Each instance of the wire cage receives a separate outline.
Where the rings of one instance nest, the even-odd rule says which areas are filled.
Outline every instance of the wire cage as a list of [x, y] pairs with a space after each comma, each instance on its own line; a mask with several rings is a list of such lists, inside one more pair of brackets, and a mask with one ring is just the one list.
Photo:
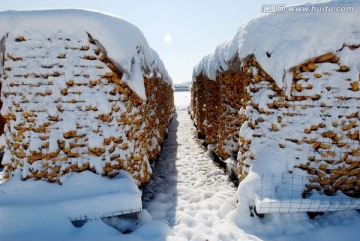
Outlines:
[[255, 204], [257, 212], [262, 214], [269, 213], [288, 213], [311, 212], [324, 212], [345, 210], [354, 209], [360, 209], [360, 198], [354, 198], [346, 195], [342, 192], [338, 191], [331, 196], [329, 196], [315, 190], [312, 191], [306, 195], [304, 195], [305, 185], [310, 183], [310, 179], [314, 177], [310, 175], [297, 175], [285, 173], [283, 174], [265, 175], [261, 176], [261, 185], [258, 193], [255, 199]]

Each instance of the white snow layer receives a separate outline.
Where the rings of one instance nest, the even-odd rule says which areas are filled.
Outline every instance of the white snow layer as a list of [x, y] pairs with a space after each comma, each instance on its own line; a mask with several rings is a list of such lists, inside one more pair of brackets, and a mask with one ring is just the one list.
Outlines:
[[336, 0], [313, 4], [300, 5], [318, 8], [325, 7], [331, 8], [332, 7], [353, 7], [353, 11], [346, 12], [326, 11], [328, 12], [307, 11], [290, 11], [294, 8], [289, 7], [283, 12], [262, 14], [240, 27], [233, 39], [228, 41], [217, 47], [215, 53], [204, 57], [201, 61], [194, 69], [194, 76], [198, 76], [201, 72], [214, 81], [216, 78], [216, 71], [229, 69], [227, 63], [238, 54], [241, 59], [244, 59], [250, 55], [254, 55], [261, 66], [276, 82], [279, 87], [285, 90], [289, 90], [292, 84], [286, 83], [286, 74], [290, 74], [289, 69], [307, 60], [329, 52], [334, 52], [342, 48], [343, 45], [350, 45], [359, 44], [360, 40], [360, 23], [359, 19], [360, 9], [360, 2], [349, 0]]
[[155, 51], [149, 47], [148, 43], [143, 34], [136, 26], [118, 17], [98, 12], [76, 9], [64, 9], [60, 10], [44, 10], [22, 11], [10, 11], [0, 12], [0, 39], [10, 32], [14, 35], [25, 35], [30, 32], [32, 36], [36, 35], [45, 36], [50, 32], [56, 33], [61, 32], [66, 33], [68, 37], [75, 36], [85, 31], [88, 33], [103, 46], [108, 56], [118, 68], [124, 72], [123, 81], [126, 81], [128, 85], [138, 96], [144, 100], [146, 99], [145, 89], [142, 76], [158, 73], [162, 76], [163, 80], [172, 83], [172, 81], [164, 67], [164, 64]]
[[[21, 240], [28, 239], [49, 240], [47, 236], [52, 233], [56, 236], [56, 232], [62, 232], [71, 227], [70, 220], [77, 220], [85, 217], [90, 220], [94, 219], [98, 219], [106, 215], [110, 216], [117, 212], [122, 212], [126, 213], [142, 210], [141, 193], [133, 179], [127, 172], [121, 171], [119, 176], [111, 180], [102, 177], [88, 171], [84, 172], [67, 176], [67, 182], [62, 185], [56, 185], [46, 182], [31, 180], [26, 181], [26, 188], [24, 188], [24, 184], [19, 175], [0, 185], [0, 191], [1, 195], [0, 202], [0, 232], [1, 240]], [[53, 236], [52, 240], [58, 238]], [[40, 235], [44, 235], [42, 239]]]
[[[88, 171], [84, 172], [66, 176], [67, 182], [62, 185], [56, 185], [46, 182], [32, 180], [28, 180], [26, 184], [26, 188], [24, 188], [24, 181], [20, 180], [20, 174], [1, 185], [0, 186], [0, 191], [2, 194], [0, 201], [1, 217], [0, 221], [3, 228], [4, 224], [2, 222], [6, 217], [5, 213], [15, 206], [27, 207], [29, 208], [41, 205], [53, 205], [58, 207], [62, 213], [70, 218], [82, 217], [85, 215], [89, 218], [98, 218], [108, 214], [120, 211], [138, 211], [142, 209], [141, 198], [141, 193], [133, 179], [126, 171], [122, 171], [118, 177], [110, 180]], [[126, 202], [119, 202], [119, 200], [126, 200]], [[102, 203], [106, 203], [106, 205], [98, 205]]]

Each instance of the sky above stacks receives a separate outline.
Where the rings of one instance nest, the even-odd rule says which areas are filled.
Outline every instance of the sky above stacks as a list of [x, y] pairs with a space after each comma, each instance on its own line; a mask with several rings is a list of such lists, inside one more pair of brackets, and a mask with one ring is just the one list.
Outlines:
[[[234, 36], [238, 28], [254, 17], [262, 13], [262, 10], [270, 4], [282, 4], [286, 1], [280, 0], [262, 0], [260, 1], [248, 0], [150, 0], [63, 0], [59, 1], [49, 0], [13, 0], [9, 1], [2, 1], [0, 5], [0, 11], [11, 10], [36, 9], [71, 8], [78, 8], [89, 9], [109, 13], [121, 17], [138, 26], [144, 34], [152, 48], [158, 52], [175, 84], [184, 82], [191, 81], [193, 68], [206, 55], [214, 52], [217, 45]], [[305, 2], [307, 0], [287, 0], [285, 4], [297, 4]]]

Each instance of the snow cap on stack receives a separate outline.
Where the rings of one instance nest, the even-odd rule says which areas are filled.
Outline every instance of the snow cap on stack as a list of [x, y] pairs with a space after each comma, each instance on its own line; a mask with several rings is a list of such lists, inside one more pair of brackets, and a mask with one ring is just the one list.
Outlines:
[[360, 23], [358, 20], [358, 14], [360, 6], [358, 2], [350, 0], [336, 0], [321, 3], [307, 4], [295, 6], [289, 6], [281, 12], [275, 13], [264, 13], [251, 20], [239, 28], [235, 36], [217, 47], [214, 54], [205, 56], [194, 69], [193, 76], [197, 76], [202, 72], [211, 79], [215, 80], [217, 71], [223, 72], [228, 69], [229, 62], [238, 54], [243, 61], [249, 56], [253, 55], [262, 67], [276, 82], [279, 87], [286, 89], [288, 94], [291, 84], [286, 81], [291, 79], [290, 69], [295, 66], [311, 58], [341, 49], [343, 45], [355, 45], [359, 43], [359, 33]]
[[123, 19], [113, 15], [93, 11], [77, 9], [62, 9], [58, 10], [42, 10], [20, 11], [7, 11], [0, 13], [0, 36], [4, 36], [10, 32], [14, 35], [27, 35], [24, 33], [30, 33], [40, 35], [50, 32], [54, 33], [59, 32], [68, 33], [68, 36], [78, 36], [79, 30], [88, 32], [103, 46], [110, 60], [122, 71], [124, 75], [123, 79], [132, 90], [142, 99], [146, 100], [145, 90], [143, 82], [136, 78], [136, 75], [148, 75], [155, 71], [159, 71], [164, 80], [173, 83], [165, 69], [163, 63], [156, 52], [150, 48], [146, 39], [138, 27]]

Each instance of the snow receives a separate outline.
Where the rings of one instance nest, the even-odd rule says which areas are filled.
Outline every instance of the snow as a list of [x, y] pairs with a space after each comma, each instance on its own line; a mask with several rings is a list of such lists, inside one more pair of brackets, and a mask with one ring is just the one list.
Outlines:
[[[0, 186], [0, 191], [1, 195], [0, 202], [0, 240], [7, 240], [16, 239], [24, 240], [27, 235], [34, 240], [38, 239], [47, 240], [55, 238], [61, 241], [61, 236], [50, 238], [51, 236], [60, 232], [73, 232], [71, 225], [70, 220], [75, 220], [85, 217], [90, 220], [97, 220], [104, 216], [110, 216], [117, 213], [125, 213], [141, 211], [142, 207], [141, 198], [141, 192], [132, 178], [127, 172], [121, 171], [119, 176], [111, 180], [105, 178], [87, 171], [68, 176], [66, 181], [63, 185], [59, 185], [41, 181], [27, 180], [25, 189], [24, 184], [17, 174], [11, 179]], [[106, 205], [98, 205], [102, 203], [106, 203]]]
[[[0, 13], [0, 38], [10, 33], [15, 36], [23, 35], [26, 37], [29, 33], [33, 36], [45, 36], [49, 33], [66, 33], [67, 37], [78, 36], [85, 31], [101, 44], [108, 55], [115, 65], [124, 72], [123, 81], [126, 81], [129, 87], [140, 97], [144, 100], [146, 100], [145, 90], [142, 75], [156, 74], [162, 76], [162, 79], [171, 83], [171, 79], [165, 69], [162, 61], [154, 50], [149, 47], [148, 43], [143, 34], [136, 26], [118, 17], [98, 12], [78, 9], [63, 9], [61, 10], [44, 10], [22, 11], [6, 11]], [[38, 55], [41, 56], [41, 50], [36, 50]], [[50, 62], [44, 62], [45, 66]], [[57, 56], [53, 56], [55, 60]]]
[[[208, 153], [197, 141], [194, 134], [195, 130], [186, 109], [179, 110], [181, 106], [185, 107], [187, 104], [186, 98], [176, 98], [176, 93], [175, 98], [178, 104], [178, 111], [169, 128], [169, 136], [163, 147], [161, 157], [155, 164], [153, 179], [144, 189], [144, 207], [151, 215], [154, 220], [162, 221], [171, 226], [177, 237], [181, 237], [185, 240], [212, 240], [218, 231], [211, 228], [216, 224], [220, 224], [222, 220], [230, 210], [234, 210], [236, 203], [235, 196], [236, 188], [229, 183], [227, 176], [224, 171], [214, 164], [210, 158]], [[179, 92], [184, 97], [185, 95], [190, 96], [190, 92]]]
[[[214, 54], [206, 56], [201, 61], [194, 69], [194, 76], [198, 76], [201, 72], [211, 79], [215, 81], [217, 70], [228, 70], [227, 63], [238, 54], [242, 60], [253, 54], [264, 70], [274, 79], [279, 87], [285, 89], [288, 94], [292, 83], [286, 83], [293, 76], [289, 69], [307, 60], [330, 52], [335, 52], [343, 47], [343, 45], [352, 45], [359, 44], [360, 40], [360, 22], [358, 19], [360, 8], [360, 2], [348, 0], [336, 0], [334, 1], [326, 1], [321, 3], [300, 5], [302, 6], [327, 7], [341, 7], [354, 6], [354, 11], [343, 13], [335, 12], [308, 12], [304, 11], [294, 13], [288, 9], [281, 13], [270, 13], [262, 14], [240, 27], [232, 40], [228, 40], [217, 47]], [[271, 57], [267, 57], [270, 53]]]
[[[236, 188], [228, 181], [225, 172], [212, 162], [207, 151], [201, 147], [195, 136], [195, 129], [186, 109], [188, 102], [186, 96], [190, 96], [190, 92], [183, 92], [182, 96], [175, 94], [177, 107], [184, 107], [178, 110], [169, 128], [169, 138], [165, 140], [160, 159], [155, 164], [153, 180], [144, 190], [143, 211], [138, 215], [139, 223], [130, 234], [123, 234], [98, 219], [90, 221], [81, 228], [76, 228], [72, 226], [67, 215], [60, 207], [71, 197], [82, 195], [86, 193], [93, 195], [93, 190], [111, 195], [116, 194], [117, 185], [121, 185], [121, 179], [126, 178], [126, 174], [117, 180], [107, 180], [94, 174], [86, 173], [81, 177], [77, 174], [72, 176], [61, 186], [47, 184], [55, 189], [54, 193], [54, 197], [41, 195], [41, 190], [37, 190], [33, 194], [29, 190], [19, 189], [15, 191], [21, 196], [13, 198], [17, 203], [10, 203], [6, 208], [1, 206], [0, 223], [0, 240], [72, 240], [76, 241], [87, 240], [158, 241], [162, 240], [173, 241], [188, 240], [199, 241], [210, 240], [214, 241], [261, 240], [293, 240], [297, 241], [308, 240], [320, 241], [325, 240], [341, 240], [348, 241], [357, 240], [360, 234], [360, 216], [355, 210], [327, 213], [312, 220], [304, 213], [290, 214], [268, 214], [262, 219], [256, 217], [250, 217], [249, 207], [235, 201]], [[55, 193], [56, 190], [78, 185], [79, 194], [70, 192], [70, 188], [64, 191], [69, 197]], [[27, 201], [20, 199], [26, 195], [32, 203], [39, 201], [35, 208], [27, 206]], [[33, 186], [43, 185], [46, 189], [46, 183], [37, 181], [30, 181]], [[8, 202], [3, 193], [0, 186], [0, 202]], [[21, 185], [22, 181], [11, 179], [6, 185], [11, 181], [13, 186]], [[139, 193], [129, 185], [128, 190], [133, 194]], [[45, 206], [45, 197], [53, 201]], [[89, 181], [89, 185], [85, 185], [80, 179]], [[107, 187], [102, 189], [98, 187], [103, 185]], [[80, 210], [69, 210], [76, 212]]]
[[[30, 180], [26, 182], [26, 189], [24, 189], [24, 181], [18, 179], [19, 175], [16, 176], [0, 186], [2, 196], [0, 202], [1, 207], [16, 205], [23, 206], [40, 205], [49, 203], [66, 202], [75, 199], [82, 199], [83, 206], [72, 203], [72, 210], [65, 215], [81, 216], [85, 214], [90, 217], [113, 211], [127, 210], [126, 208], [133, 210], [141, 209], [141, 203], [139, 203], [139, 198], [141, 194], [131, 177], [127, 172], [121, 170], [121, 175], [117, 178], [110, 180], [88, 171], [83, 172], [66, 176], [67, 182], [62, 185], [53, 184], [46, 182]], [[108, 199], [107, 205], [103, 207], [84, 204], [92, 199], [103, 199]], [[118, 203], [116, 205], [117, 210], [112, 210], [114, 204], [111, 203], [112, 199], [119, 199], [128, 200], [130, 205]], [[113, 194], [115, 197], [111, 197]], [[123, 197], [118, 195], [124, 195]], [[103, 210], [100, 208], [106, 208]]]
[[227, 63], [236, 55], [237, 47], [238, 47], [236, 41], [232, 40], [226, 40], [225, 42], [216, 47], [214, 54], [211, 54], [204, 57], [199, 64], [194, 67], [193, 76], [193, 77], [197, 76], [201, 73], [205, 74], [211, 80], [215, 80], [216, 78], [217, 71], [222, 70], [227, 70], [229, 66], [228, 65]]
[[191, 97], [190, 92], [188, 91], [180, 91], [178, 92], [174, 92], [174, 102], [177, 109], [179, 110], [188, 109], [186, 108], [190, 105]]

